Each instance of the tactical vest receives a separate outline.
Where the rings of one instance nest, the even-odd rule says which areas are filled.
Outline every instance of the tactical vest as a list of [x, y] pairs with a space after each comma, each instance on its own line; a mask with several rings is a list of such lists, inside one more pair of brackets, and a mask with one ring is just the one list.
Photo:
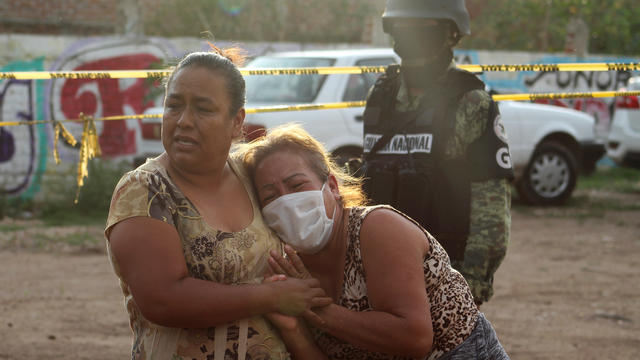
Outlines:
[[[442, 244], [452, 260], [462, 260], [470, 226], [470, 182], [495, 177], [507, 177], [499, 171], [494, 173], [479, 169], [484, 175], [471, 175], [477, 167], [466, 155], [453, 160], [445, 158], [445, 146], [454, 131], [456, 110], [460, 99], [467, 92], [478, 89], [484, 89], [484, 83], [471, 73], [453, 68], [447, 73], [444, 87], [437, 93], [425, 98], [415, 111], [399, 112], [395, 110], [395, 102], [400, 84], [399, 65], [392, 65], [378, 80], [367, 100], [364, 117], [364, 191], [375, 204], [390, 204], [419, 222]], [[506, 146], [506, 142], [497, 142], [492, 134], [482, 136], [485, 145], [471, 145], [467, 153], [473, 150], [484, 151], [484, 147]], [[496, 116], [497, 106], [492, 102], [489, 120]]]

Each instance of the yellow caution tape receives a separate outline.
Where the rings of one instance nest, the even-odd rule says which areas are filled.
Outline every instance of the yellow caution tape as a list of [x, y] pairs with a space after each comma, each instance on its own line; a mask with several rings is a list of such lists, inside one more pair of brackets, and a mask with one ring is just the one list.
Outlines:
[[544, 72], [567, 71], [635, 71], [640, 70], [640, 63], [636, 62], [637, 63], [572, 63], [550, 64], [536, 64], [514, 65], [484, 65], [466, 64], [456, 65], [460, 68], [472, 72], [510, 72], [527, 71]]
[[[532, 101], [548, 99], [598, 98], [611, 97], [634, 96], [640, 96], [640, 91], [604, 91], [600, 92], [582, 92], [560, 93], [543, 93], [492, 95], [494, 101]], [[364, 107], [367, 101], [355, 101], [353, 102], [327, 103], [315, 104], [281, 105], [250, 108], [245, 108], [246, 114], [273, 112], [319, 110]], [[87, 119], [82, 118], [78, 119], [53, 120], [15, 121], [0, 122], [0, 127], [8, 126], [27, 125], [33, 125], [49, 123], [59, 124], [61, 132], [66, 141], [70, 144], [75, 145], [75, 140], [62, 124], [64, 122], [81, 122], [85, 123]], [[125, 115], [111, 116], [99, 118], [91, 118], [91, 122], [98, 121], [106, 121], [149, 118], [161, 118], [163, 114], [144, 114], [142, 115]]]
[[7, 126], [28, 125], [32, 125], [45, 124], [53, 122], [54, 121], [42, 120], [35, 120], [33, 121], [10, 121], [0, 122], [0, 127]]
[[[69, 131], [64, 127], [63, 122], [82, 122], [83, 126], [77, 174], [77, 183], [78, 187], [74, 203], [78, 203], [79, 192], [84, 183], [84, 178], [88, 177], [88, 161], [101, 155], [98, 137], [94, 121], [105, 121], [150, 118], [161, 118], [163, 114], [124, 115], [104, 117], [95, 119], [81, 113], [78, 119], [55, 120], [14, 121], [0, 122], [0, 127], [8, 126], [27, 125], [54, 123], [54, 159], [57, 165], [60, 161], [57, 145], [60, 135], [72, 146], [76, 145], [77, 141]], [[492, 95], [495, 101], [513, 100], [518, 101], [531, 101], [547, 99], [592, 98], [627, 96], [640, 96], [640, 91], [606, 91], [602, 92], [547, 93], [529, 94], [516, 94]], [[298, 111], [319, 110], [361, 107], [366, 106], [366, 101], [316, 104], [286, 105], [271, 106], [252, 108], [246, 108], [246, 114], [257, 113], [288, 111]]]
[[[0, 127], [6, 126], [29, 125], [34, 125], [52, 123], [56, 123], [73, 122], [78, 123], [83, 122], [83, 119], [64, 119], [62, 120], [44, 120], [22, 121], [12, 121], [0, 122]], [[155, 118], [162, 117], [162, 114], [140, 114], [136, 115], [125, 115], [111, 116], [99, 118], [95, 118], [94, 121], [104, 121], [123, 120], [132, 119]], [[73, 136], [62, 126], [65, 132], [62, 134], [66, 137], [67, 136], [63, 134], [67, 134], [73, 138]], [[74, 143], [71, 146], [75, 146], [75, 139], [73, 139]]]
[[73, 135], [67, 130], [61, 122], [56, 123], [59, 127], [64, 139], [69, 145], [74, 146], [78, 143], [77, 142]]
[[[469, 64], [459, 64], [459, 68], [472, 72], [509, 72], [528, 71], [545, 72], [568, 71], [640, 71], [640, 63], [572, 63], [550, 64], [497, 64], [491, 65]], [[138, 78], [160, 79], [171, 75], [171, 70], [113, 70], [109, 71], [40, 71], [18, 72], [0, 72], [0, 79], [34, 80], [55, 79], [105, 79]], [[360, 67], [318, 67], [296, 68], [240, 68], [241, 74], [246, 76], [257, 75], [313, 75], [346, 74], [381, 73], [385, 71], [386, 66], [364, 66]]]
[[269, 106], [253, 108], [246, 108], [245, 110], [247, 114], [256, 113], [274, 112], [287, 111], [297, 111], [318, 110], [335, 109], [357, 107], [364, 107], [367, 101], [357, 101], [355, 102], [327, 103], [321, 104], [313, 104], [291, 105], [287, 105]]
[[0, 72], [0, 79], [33, 80], [56, 79], [108, 79], [131, 78], [142, 78], [161, 79], [170, 75], [172, 71], [164, 70], [114, 70], [110, 71], [53, 71], [5, 72]]
[[640, 91], [604, 91], [602, 92], [582, 92], [560, 93], [546, 93], [524, 94], [516, 94], [494, 95], [491, 97], [496, 101], [503, 101], [508, 100], [521, 101], [525, 101], [529, 100], [532, 101], [548, 99], [563, 99], [586, 98], [602, 98], [607, 97], [630, 96], [640, 96]]
[[58, 141], [61, 132], [63, 137], [68, 144], [74, 147], [77, 143], [76, 139], [73, 136], [64, 126], [61, 122], [55, 122], [54, 129], [54, 140], [53, 145], [54, 159], [56, 164], [60, 164], [60, 161], [58, 149]]
[[362, 66], [360, 67], [320, 67], [298, 68], [254, 68], [256, 69], [246, 68], [240, 69], [241, 74], [245, 76], [258, 75], [317, 75], [340, 74], [352, 74], [375, 73], [382, 73], [386, 71], [386, 66]]
[[88, 161], [95, 157], [99, 157], [101, 154], [101, 150], [99, 144], [98, 137], [93, 116], [82, 115], [81, 113], [79, 118], [83, 120], [83, 130], [79, 154], [79, 158], [77, 174], [77, 183], [78, 187], [74, 201], [77, 204], [81, 188], [84, 184], [84, 178], [88, 176]]

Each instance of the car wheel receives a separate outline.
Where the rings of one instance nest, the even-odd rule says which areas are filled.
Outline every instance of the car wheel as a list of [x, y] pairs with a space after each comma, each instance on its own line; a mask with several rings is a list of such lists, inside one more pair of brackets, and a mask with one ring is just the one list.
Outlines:
[[333, 159], [340, 167], [345, 168], [345, 164], [351, 159], [356, 158], [360, 158], [362, 155], [362, 149], [358, 147], [345, 147], [334, 150], [332, 154]]
[[552, 141], [546, 141], [539, 145], [527, 167], [523, 176], [516, 184], [517, 189], [521, 199], [526, 203], [533, 205], [560, 205], [567, 201], [571, 195], [576, 185], [578, 173], [577, 162], [575, 156], [566, 146], [561, 143]]

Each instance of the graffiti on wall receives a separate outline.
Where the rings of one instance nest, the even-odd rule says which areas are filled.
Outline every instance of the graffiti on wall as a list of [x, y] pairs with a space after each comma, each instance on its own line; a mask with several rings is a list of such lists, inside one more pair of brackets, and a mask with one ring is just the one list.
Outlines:
[[[0, 127], [0, 194], [7, 196], [31, 197], [40, 190], [41, 177], [46, 169], [47, 157], [47, 134], [44, 124], [37, 125], [27, 125]], [[42, 115], [37, 105], [42, 96], [42, 87], [40, 81], [20, 80], [11, 79], [0, 81], [0, 121], [27, 121], [40, 119]], [[0, 71], [38, 71], [43, 70], [43, 59], [37, 59], [33, 61], [20, 61], [11, 63], [1, 68]]]
[[[96, 117], [140, 114], [149, 108], [161, 105], [161, 97], [156, 96], [158, 88], [143, 79], [55, 79], [34, 81], [0, 80], [0, 121], [53, 120], [76, 119], [82, 113]], [[72, 42], [51, 60], [14, 61], [1, 68], [2, 71], [36, 71], [45, 69], [54, 71], [140, 69], [163, 67], [189, 50], [208, 50], [208, 45], [204, 41], [181, 43], [158, 38], [133, 39], [119, 38], [88, 38]], [[43, 176], [51, 157], [52, 125], [32, 125], [0, 128], [0, 190], [3, 194], [30, 198], [39, 191]], [[526, 92], [563, 92], [616, 90], [626, 84], [631, 73], [613, 72], [566, 72], [544, 73], [529, 72], [507, 73], [487, 73], [480, 75], [490, 87], [503, 93]], [[96, 122], [102, 153], [108, 158], [134, 158], [141, 150], [139, 146], [141, 134], [140, 119]], [[600, 123], [609, 124], [612, 98], [592, 99], [557, 100], [552, 104], [578, 109], [595, 115]], [[458, 64], [495, 64], [508, 58], [489, 51], [461, 50], [454, 53]], [[312, 49], [316, 46], [290, 43], [254, 43], [243, 46], [251, 56], [273, 52]], [[575, 58], [532, 54], [513, 55], [514, 63], [551, 63], [576, 62]], [[79, 150], [60, 142], [58, 147], [62, 161], [76, 163]], [[635, 59], [591, 57], [579, 60], [586, 62], [633, 62]], [[65, 123], [66, 127], [79, 139], [82, 131], [82, 123]], [[217, 42], [223, 48], [232, 43]], [[179, 44], [180, 50], [176, 51], [172, 44]]]
[[[56, 120], [77, 119], [80, 113], [97, 117], [139, 114], [161, 102], [151, 90], [159, 84], [151, 84], [145, 79], [61, 79], [30, 81], [10, 79], [0, 81], [0, 121]], [[4, 196], [31, 198], [40, 191], [40, 187], [49, 159], [53, 129], [50, 124], [0, 127], [0, 190]], [[174, 58], [177, 52], [165, 41], [160, 39], [127, 40], [111, 38], [93, 38], [74, 43], [53, 62], [49, 70], [97, 70], [146, 69], [165, 65], [166, 60]], [[110, 158], [132, 156], [136, 154], [140, 130], [139, 119], [96, 122], [103, 155]], [[1, 71], [41, 71], [45, 69], [44, 57], [33, 61], [17, 61], [0, 68]], [[76, 163], [79, 150], [60, 142], [58, 146], [62, 161]], [[81, 136], [82, 127], [80, 123], [66, 122], [65, 125], [78, 140]]]
[[[153, 88], [158, 86], [159, 82], [151, 83], [145, 79], [55, 79], [50, 81], [47, 109], [51, 120], [68, 119], [77, 119], [81, 113], [97, 118], [110, 116], [142, 114], [146, 109], [159, 105], [159, 97], [153, 97]], [[174, 51], [162, 42], [152, 39], [132, 41], [119, 39], [103, 40], [74, 46], [50, 70], [74, 70], [78, 71], [99, 70], [125, 70], [148, 69], [164, 65], [166, 59], [174, 56]], [[110, 158], [135, 155], [137, 151], [137, 141], [140, 131], [140, 119], [122, 120], [98, 122], [96, 124], [103, 156]], [[82, 130], [82, 123], [70, 123], [67, 127], [74, 136], [79, 137]], [[77, 150], [67, 146], [61, 153], [62, 158], [75, 158]]]
[[[632, 75], [629, 71], [578, 71], [576, 72], [522, 72], [506, 74], [502, 73], [486, 73], [481, 75], [482, 79], [493, 89], [503, 93], [556, 93], [579, 92], [614, 91], [625, 86]], [[599, 130], [603, 132], [607, 132], [612, 116], [612, 103], [616, 100], [612, 98], [580, 98], [573, 99], [536, 100], [537, 102], [575, 109], [593, 115], [597, 122]], [[498, 64], [489, 52], [482, 52], [471, 50], [456, 51], [456, 62], [462, 64], [473, 63]], [[550, 64], [578, 62], [574, 56], [550, 55], [551, 56], [532, 57], [527, 61], [515, 63], [527, 63]], [[634, 62], [638, 60], [627, 58], [610, 58], [593, 56], [579, 59], [580, 62], [591, 62], [595, 63], [606, 62]]]
[[[523, 81], [530, 92], [581, 92], [614, 91], [624, 87], [631, 76], [630, 71], [578, 71], [572, 72], [534, 73], [528, 76], [524, 77]], [[600, 129], [604, 131], [608, 130], [612, 115], [611, 105], [615, 98], [581, 98], [577, 99], [540, 100], [537, 102], [576, 109], [586, 112], [594, 116]], [[567, 58], [549, 57], [541, 59], [540, 63], [558, 63], [567, 62]], [[610, 59], [594, 58], [588, 62], [626, 62], [620, 59]]]

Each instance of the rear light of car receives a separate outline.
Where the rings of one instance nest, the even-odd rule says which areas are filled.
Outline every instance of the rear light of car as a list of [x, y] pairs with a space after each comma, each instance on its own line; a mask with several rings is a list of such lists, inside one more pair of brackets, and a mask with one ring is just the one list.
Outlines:
[[616, 98], [615, 107], [617, 108], [632, 109], [640, 109], [640, 104], [637, 96], [623, 96], [622, 97], [618, 97]]
[[265, 135], [266, 133], [266, 129], [265, 127], [261, 125], [249, 124], [245, 124], [243, 127], [245, 140], [249, 142], [254, 140]]
[[161, 138], [161, 123], [142, 123], [141, 127], [142, 133], [142, 138], [146, 140], [160, 140]]

